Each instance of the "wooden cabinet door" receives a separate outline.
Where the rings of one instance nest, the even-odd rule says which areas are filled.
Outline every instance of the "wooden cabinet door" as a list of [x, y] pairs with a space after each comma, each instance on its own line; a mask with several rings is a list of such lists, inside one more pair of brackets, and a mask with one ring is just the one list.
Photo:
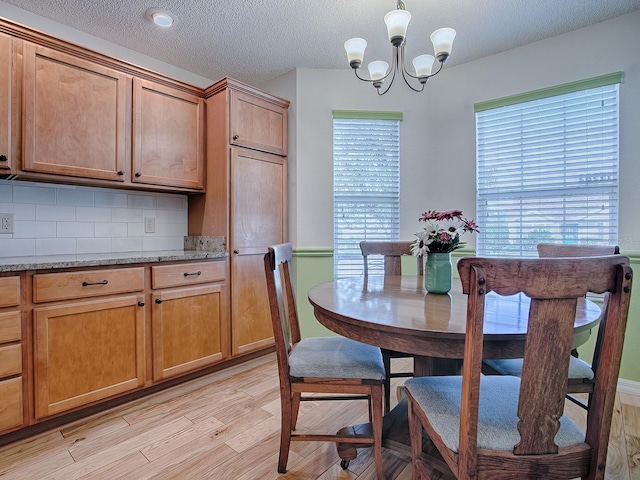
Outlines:
[[130, 295], [96, 300], [34, 308], [34, 340], [35, 416], [41, 418], [87, 404], [143, 386], [145, 373], [144, 302], [144, 295]]
[[228, 342], [223, 331], [223, 286], [219, 285], [173, 289], [152, 294], [153, 308], [152, 324], [153, 334], [153, 377], [155, 381], [160, 380], [197, 369], [221, 361], [227, 356], [222, 347]]
[[128, 80], [126, 75], [94, 63], [44, 47], [25, 42], [23, 50], [23, 97], [24, 101], [23, 120], [23, 169], [29, 171], [119, 181], [124, 181], [127, 158], [127, 133], [130, 128], [127, 114], [130, 97], [127, 86]]
[[133, 182], [196, 189], [202, 189], [204, 182], [204, 99], [148, 81], [135, 78], [133, 98], [134, 112], [133, 135]]
[[15, 377], [4, 380], [0, 380], [0, 432], [18, 427], [23, 424], [23, 392], [22, 377]]
[[232, 354], [236, 355], [257, 350], [273, 343], [273, 334], [267, 294], [263, 259], [269, 245], [283, 243], [286, 238], [286, 158], [250, 150], [231, 148], [231, 192], [230, 203], [231, 211], [230, 248], [233, 253], [231, 259], [231, 270]]
[[231, 90], [230, 133], [229, 144], [240, 146], [280, 155], [287, 155], [287, 109], [281, 106], [242, 92]]
[[0, 169], [10, 169], [12, 156], [11, 147], [12, 94], [13, 66], [12, 58], [11, 37], [4, 34], [0, 34], [0, 65], [3, 65], [0, 69]]

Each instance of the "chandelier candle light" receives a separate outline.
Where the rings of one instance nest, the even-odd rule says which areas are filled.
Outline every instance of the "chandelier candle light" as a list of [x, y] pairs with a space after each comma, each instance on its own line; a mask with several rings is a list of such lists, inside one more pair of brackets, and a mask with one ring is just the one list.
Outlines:
[[478, 232], [478, 225], [472, 220], [464, 219], [461, 210], [452, 210], [443, 212], [433, 211], [427, 211], [418, 219], [426, 224], [423, 230], [415, 234], [418, 238], [412, 245], [411, 253], [416, 256], [421, 255], [426, 256], [424, 272], [425, 289], [431, 293], [445, 294], [450, 291], [452, 284], [452, 275], [451, 252], [462, 247], [466, 244], [459, 239], [464, 232]]
[[[441, 71], [444, 63], [450, 55], [456, 32], [453, 28], [442, 28], [433, 32], [430, 37], [434, 47], [435, 57], [427, 54], [420, 55], [413, 60], [415, 75], [406, 70], [404, 57], [406, 40], [406, 34], [411, 15], [405, 8], [404, 3], [398, 0], [396, 9], [386, 14], [384, 20], [387, 26], [389, 40], [393, 47], [392, 65], [390, 70], [388, 63], [383, 61], [375, 61], [368, 64], [369, 79], [359, 76], [358, 70], [362, 64], [367, 41], [361, 38], [352, 38], [346, 41], [344, 45], [348, 58], [349, 63], [357, 78], [373, 84], [380, 96], [388, 92], [395, 78], [396, 72], [401, 71], [403, 78], [408, 87], [417, 92], [423, 91], [428, 79]], [[416, 79], [421, 87], [417, 88], [410, 84], [408, 77]], [[436, 58], [440, 64], [436, 72], [432, 74], [432, 67]], [[388, 76], [392, 75], [387, 87], [381, 92], [381, 87]]]

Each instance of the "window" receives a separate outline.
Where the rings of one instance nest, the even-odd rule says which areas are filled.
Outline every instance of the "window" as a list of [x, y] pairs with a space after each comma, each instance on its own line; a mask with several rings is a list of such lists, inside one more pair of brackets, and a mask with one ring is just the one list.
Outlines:
[[[399, 160], [399, 129], [402, 113], [389, 112], [333, 111], [334, 160], [334, 274], [336, 278], [363, 274], [363, 262], [359, 245], [362, 240], [399, 240], [400, 195]], [[379, 265], [370, 265], [370, 274], [382, 273], [382, 259]]]
[[476, 117], [477, 174], [477, 220], [480, 230], [477, 240], [477, 255], [498, 256], [536, 256], [536, 244], [542, 242], [577, 244], [617, 244], [618, 220], [618, 87], [622, 74], [617, 73], [583, 81], [475, 105]]

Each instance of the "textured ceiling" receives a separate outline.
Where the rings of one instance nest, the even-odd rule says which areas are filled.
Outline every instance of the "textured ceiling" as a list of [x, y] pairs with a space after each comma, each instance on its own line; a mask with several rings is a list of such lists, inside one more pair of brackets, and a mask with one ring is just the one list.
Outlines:
[[[4, 2], [215, 81], [226, 76], [257, 85], [297, 67], [318, 68], [348, 68], [343, 42], [351, 37], [361, 36], [369, 42], [364, 65], [375, 59], [390, 60], [390, 49], [382, 16], [397, 6], [394, 0], [48, 0], [4, 0]], [[413, 14], [407, 37], [407, 57], [412, 58], [421, 53], [433, 53], [429, 35], [435, 29], [446, 26], [455, 28], [458, 33], [448, 65], [463, 63], [621, 15], [640, 8], [640, 0], [405, 0], [406, 9]], [[157, 27], [145, 17], [145, 10], [155, 7], [170, 11], [178, 20], [170, 30]]]

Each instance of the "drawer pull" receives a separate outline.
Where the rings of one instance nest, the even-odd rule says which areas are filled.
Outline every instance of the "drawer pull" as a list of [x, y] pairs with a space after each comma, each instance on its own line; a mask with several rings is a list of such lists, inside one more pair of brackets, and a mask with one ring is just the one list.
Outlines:
[[158, 304], [164, 303], [163, 302], [163, 300], [158, 298], [159, 299], [155, 299], [155, 303]]
[[200, 271], [198, 271], [194, 273], [189, 273], [185, 272], [184, 275], [184, 277], [193, 276], [200, 276], [202, 272]]
[[133, 175], [137, 178], [141, 177], [142, 175], [142, 173], [141, 172], [137, 172]]
[[145, 302], [141, 301], [140, 300], [137, 304], [138, 306], [143, 307], [145, 306]]
[[234, 136], [233, 134], [233, 140], [237, 140], [239, 139], [239, 135], [235, 134]]
[[0, 162], [7, 162], [8, 160], [7, 156], [5, 155], [0, 155]]
[[124, 176], [125, 172], [123, 170], [119, 170], [118, 172], [117, 170], [117, 175], [122, 176]]
[[98, 282], [91, 282], [83, 281], [82, 284], [83, 287], [97, 285], [106, 285], [108, 284], [108, 280], [105, 279], [105, 280]]

